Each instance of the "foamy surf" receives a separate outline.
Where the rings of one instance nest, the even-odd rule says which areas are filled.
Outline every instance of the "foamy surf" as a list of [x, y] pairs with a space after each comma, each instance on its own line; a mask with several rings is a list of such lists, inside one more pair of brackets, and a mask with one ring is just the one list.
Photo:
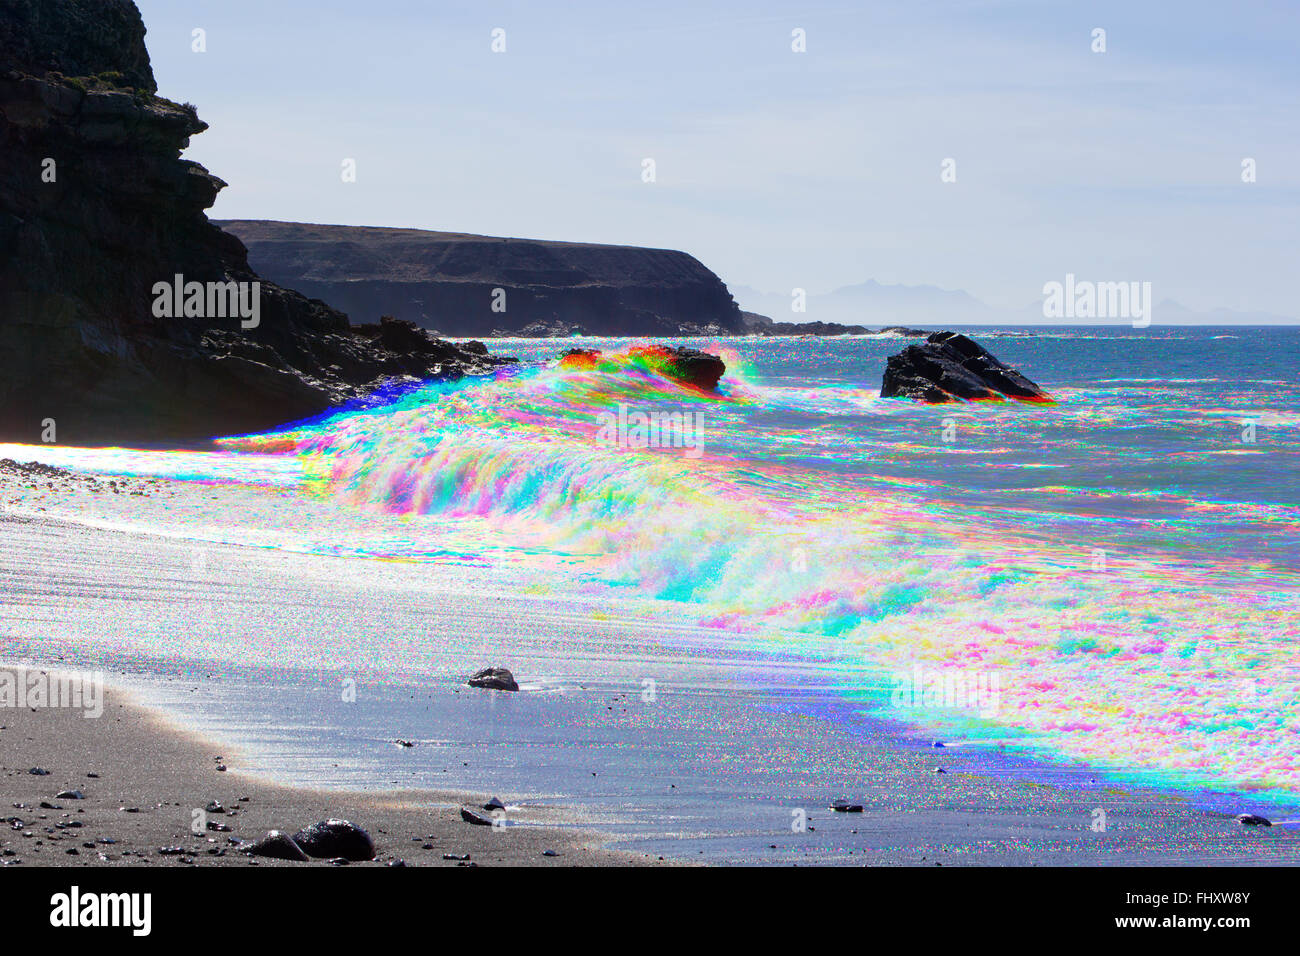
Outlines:
[[[720, 394], [698, 394], [630, 362], [612, 372], [535, 367], [516, 375], [416, 389], [383, 406], [348, 411], [286, 431], [225, 439], [216, 453], [40, 450], [46, 461], [85, 470], [273, 486], [352, 515], [331, 543], [328, 529], [295, 536], [292, 519], [282, 522], [285, 546], [358, 556], [509, 564], [524, 577], [560, 575], [576, 593], [622, 589], [687, 608], [697, 623], [781, 657], [833, 653], [846, 699], [935, 733], [1011, 747], [1054, 761], [1081, 761], [1133, 780], [1189, 789], [1219, 788], [1290, 801], [1300, 792], [1296, 713], [1300, 678], [1294, 652], [1300, 617], [1289, 554], [1299, 526], [1294, 504], [1218, 500], [1171, 485], [1004, 484], [1001, 474], [1068, 472], [1084, 479], [1098, 455], [1124, 474], [1127, 446], [1098, 436], [1137, 434], [1151, 426], [1151, 408], [1095, 386], [1118, 378], [1054, 388], [1062, 404], [1049, 410], [959, 406], [933, 409], [882, 401], [871, 387], [847, 382], [814, 387], [771, 384], [753, 371], [754, 361], [733, 352]], [[619, 405], [705, 415], [704, 448], [697, 458], [672, 447], [631, 448], [600, 438], [601, 416]], [[1257, 457], [1262, 449], [1193, 439], [1235, 409], [1192, 402], [1195, 391], [1215, 380], [1164, 380], [1187, 405], [1162, 407], [1187, 438], [1165, 458], [1196, 469], [1229, 453]], [[1270, 527], [1283, 547], [1276, 559], [1241, 552], [1231, 531], [1245, 522]], [[945, 444], [945, 422], [963, 436]], [[1151, 381], [1129, 378], [1140, 396]]]

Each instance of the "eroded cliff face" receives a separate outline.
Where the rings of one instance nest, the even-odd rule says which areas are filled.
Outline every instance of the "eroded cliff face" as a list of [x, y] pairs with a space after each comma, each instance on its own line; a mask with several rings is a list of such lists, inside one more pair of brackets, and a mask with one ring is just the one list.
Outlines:
[[[193, 108], [157, 96], [138, 9], [128, 0], [0, 0], [0, 353], [0, 439], [39, 442], [53, 420], [58, 442], [170, 442], [258, 430], [321, 412], [395, 376], [450, 377], [486, 370], [499, 360], [421, 335], [420, 347], [400, 352], [385, 345], [390, 336], [354, 333], [345, 314], [273, 283], [261, 281], [257, 327], [237, 315], [156, 316], [155, 285], [182, 276], [186, 283], [258, 283], [242, 242], [211, 224], [204, 213], [225, 183], [198, 164], [179, 158], [190, 137], [207, 129]], [[357, 317], [373, 323], [378, 312]]]
[[588, 334], [618, 336], [742, 334], [746, 331], [740, 311], [723, 282], [695, 258], [681, 251], [611, 245], [507, 238], [407, 229], [244, 220], [220, 222], [221, 227], [243, 239], [257, 271], [347, 311], [387, 313], [448, 335], [463, 336]]

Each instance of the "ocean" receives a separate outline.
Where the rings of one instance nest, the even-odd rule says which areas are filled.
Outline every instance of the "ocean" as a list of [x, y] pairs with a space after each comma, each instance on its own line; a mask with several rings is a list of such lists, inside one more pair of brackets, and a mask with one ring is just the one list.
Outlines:
[[[358, 786], [494, 785], [576, 798], [662, 851], [682, 839], [663, 814], [706, 843], [728, 827], [709, 816], [711, 776], [731, 794], [750, 788], [749, 814], [784, 819], [789, 801], [854, 792], [853, 740], [866, 721], [922, 748], [937, 740], [985, 768], [1157, 788], [1207, 803], [1300, 804], [1300, 577], [1300, 329], [1057, 327], [966, 329], [997, 356], [1043, 386], [1056, 402], [923, 405], [878, 396], [885, 358], [914, 341], [895, 336], [682, 340], [721, 355], [729, 367], [717, 395], [690, 391], [641, 365], [623, 340], [500, 340], [490, 347], [523, 363], [493, 378], [404, 388], [363, 406], [266, 435], [225, 438], [218, 452], [3, 447], [4, 456], [115, 474], [173, 478], [222, 491], [222, 505], [96, 517], [97, 527], [153, 531], [218, 567], [231, 545], [315, 560], [311, 609], [285, 607], [271, 641], [233, 600], [225, 622], [120, 625], [106, 640], [89, 617], [75, 624], [85, 641], [69, 650], [69, 631], [24, 630], [34, 655], [60, 641], [64, 653], [173, 681], [159, 700], [256, 743], [273, 771]], [[452, 723], [427, 694], [458, 694], [468, 661], [512, 666], [526, 686], [517, 703], [475, 704]], [[407, 583], [398, 608], [373, 592], [373, 613], [331, 616], [329, 593], [354, 586], [362, 564], [368, 589], [385, 574]], [[551, 360], [572, 345], [603, 350], [607, 361], [591, 369], [559, 369]], [[679, 772], [697, 784], [691, 809], [655, 803]], [[337, 704], [330, 689], [352, 679], [368, 690], [358, 710]], [[183, 682], [217, 673], [227, 685], [187, 700]], [[437, 760], [378, 745], [399, 735], [422, 741]], [[748, 858], [732, 840], [712, 843], [709, 858]], [[411, 606], [408, 589], [428, 587], [428, 606]], [[624, 720], [617, 732], [596, 729], [608, 714]], [[310, 688], [285, 699], [267, 691], [282, 686]]]

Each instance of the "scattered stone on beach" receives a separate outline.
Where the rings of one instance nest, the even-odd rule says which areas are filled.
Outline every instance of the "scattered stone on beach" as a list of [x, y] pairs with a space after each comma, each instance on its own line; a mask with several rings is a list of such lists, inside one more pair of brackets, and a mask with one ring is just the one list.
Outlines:
[[402, 859], [398, 858], [393, 860], [388, 861], [386, 865], [392, 867], [405, 867], [407, 866], [406, 862]]
[[924, 343], [906, 346], [899, 354], [888, 357], [880, 392], [881, 398], [900, 397], [935, 404], [964, 400], [968, 401], [1014, 399], [1029, 402], [1052, 402], [1050, 396], [1038, 385], [1005, 364], [968, 337], [952, 331], [943, 331], [930, 334]]
[[844, 799], [836, 799], [831, 806], [831, 809], [836, 812], [847, 813], [864, 813], [864, 805], [851, 803]]
[[225, 807], [218, 801], [214, 799], [210, 801], [204, 808], [206, 812], [216, 814], [225, 814], [227, 811]]
[[49, 775], [49, 771], [45, 769], [37, 767], [33, 767], [28, 771], [30, 775], [42, 776]]
[[462, 807], [460, 811], [460, 815], [463, 820], [474, 825], [485, 826], [493, 826], [493, 821], [466, 807]]
[[462, 854], [444, 853], [442, 859], [449, 861], [469, 861], [471, 858], [470, 854]]
[[63, 790], [56, 794], [56, 798], [60, 799], [81, 800], [85, 799], [84, 794], [79, 790], [74, 789], [72, 790]]
[[471, 687], [509, 691], [518, 691], [519, 687], [511, 671], [503, 667], [487, 667], [477, 672], [469, 678], [468, 683]]
[[185, 848], [180, 846], [169, 846], [165, 847], [160, 847], [157, 852], [162, 856], [183, 856], [186, 852]]
[[330, 819], [310, 825], [294, 834], [292, 841], [310, 856], [320, 858], [345, 858], [352, 861], [366, 861], [374, 859], [376, 850], [373, 841], [365, 830], [347, 820]]
[[219, 772], [226, 772], [228, 768], [225, 764], [218, 764], [215, 769]]
[[503, 812], [506, 808], [505, 805], [499, 798], [495, 796], [483, 805], [483, 809], [490, 811], [502, 810]]
[[257, 856], [301, 862], [307, 862], [310, 858], [296, 842], [293, 838], [278, 830], [272, 830], [267, 833], [265, 837], [241, 848], [242, 851], [252, 856]]
[[543, 851], [542, 855], [545, 857], [558, 857], [559, 855], [556, 851], [548, 849]]
[[1239, 824], [1247, 826], [1263, 826], [1268, 827], [1273, 825], [1270, 820], [1262, 816], [1248, 813], [1244, 813], [1237, 816], [1236, 819]]

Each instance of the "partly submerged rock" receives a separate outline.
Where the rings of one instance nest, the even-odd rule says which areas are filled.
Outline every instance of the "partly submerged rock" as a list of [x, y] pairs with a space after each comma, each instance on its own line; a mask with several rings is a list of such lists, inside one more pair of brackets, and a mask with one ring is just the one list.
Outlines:
[[469, 678], [468, 685], [472, 687], [510, 691], [518, 691], [519, 687], [511, 671], [502, 667], [488, 667], [477, 672]]
[[460, 815], [463, 821], [474, 825], [483, 826], [492, 826], [494, 821], [490, 818], [485, 816], [472, 809], [463, 806], [460, 810]]
[[295, 833], [292, 840], [309, 856], [319, 858], [342, 858], [353, 861], [365, 861], [375, 858], [375, 846], [369, 834], [363, 829], [347, 820], [329, 819], [309, 826]]
[[629, 354], [635, 358], [642, 358], [664, 376], [705, 391], [714, 391], [726, 368], [722, 359], [715, 355], [682, 346], [672, 347], [657, 345], [630, 348]]
[[[632, 361], [662, 376], [704, 391], [715, 391], [719, 381], [726, 370], [725, 362], [719, 356], [682, 346], [671, 347], [657, 344], [633, 347], [627, 351]], [[572, 348], [561, 355], [559, 365], [565, 369], [585, 370], [598, 368], [605, 357], [602, 352], [594, 349]]]
[[838, 799], [831, 805], [831, 809], [836, 812], [847, 813], [864, 813], [864, 807], [860, 804], [852, 803], [845, 799]]
[[1028, 402], [1052, 402], [1051, 397], [1038, 385], [1003, 363], [968, 337], [955, 332], [945, 331], [931, 334], [923, 344], [907, 346], [898, 354], [888, 358], [881, 389], [881, 397], [903, 397], [930, 403], [944, 403], [959, 400], [1000, 400], [1010, 398]]
[[293, 838], [278, 830], [271, 830], [263, 838], [240, 848], [242, 852], [251, 855], [300, 862], [309, 861], [308, 856]]
[[1247, 813], [1243, 813], [1236, 817], [1237, 823], [1248, 826], [1272, 826], [1271, 821], [1263, 816]]

